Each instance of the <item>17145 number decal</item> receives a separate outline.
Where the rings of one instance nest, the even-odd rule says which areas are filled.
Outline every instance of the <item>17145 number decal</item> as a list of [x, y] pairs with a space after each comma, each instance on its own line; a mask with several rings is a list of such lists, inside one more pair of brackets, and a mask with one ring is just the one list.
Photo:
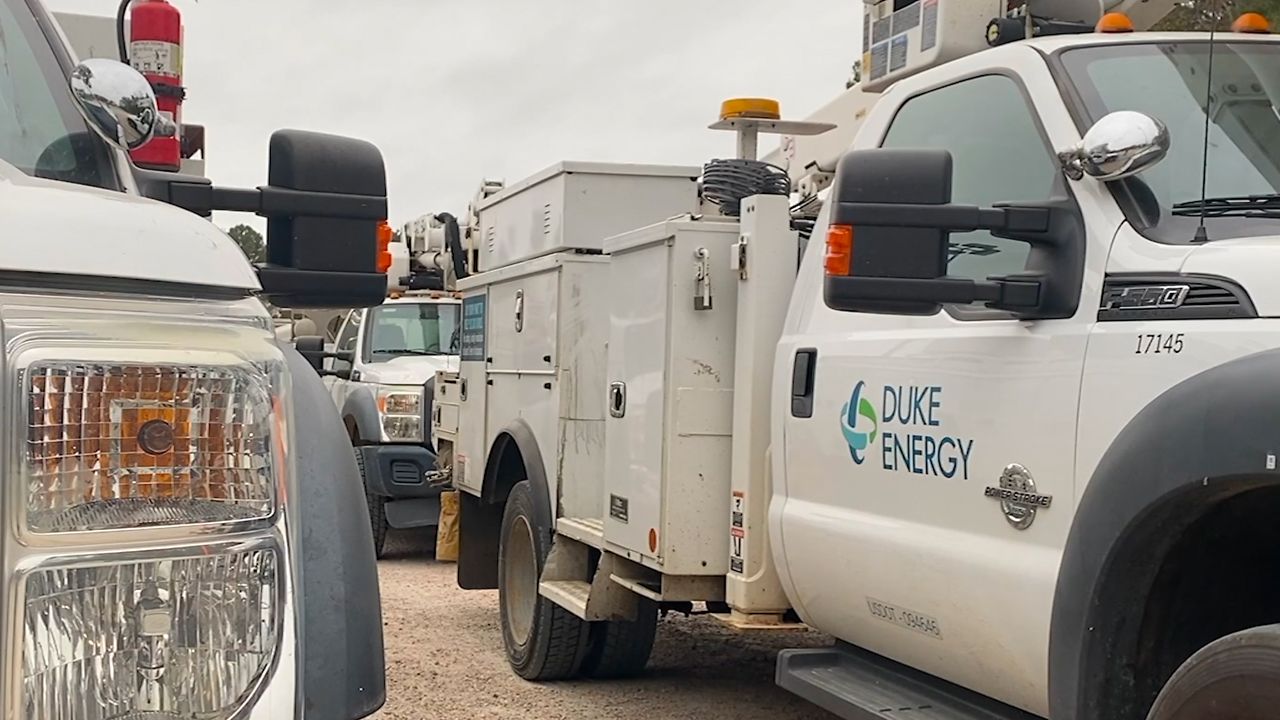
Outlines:
[[1177, 354], [1182, 352], [1184, 347], [1184, 333], [1175, 334], [1141, 334], [1137, 336], [1137, 343], [1134, 354]]

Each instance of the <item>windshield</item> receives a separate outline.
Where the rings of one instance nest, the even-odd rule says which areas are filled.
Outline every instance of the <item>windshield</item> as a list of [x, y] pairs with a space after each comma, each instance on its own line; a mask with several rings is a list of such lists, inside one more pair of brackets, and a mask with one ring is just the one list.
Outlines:
[[395, 303], [380, 306], [370, 311], [367, 325], [366, 362], [379, 362], [406, 355], [445, 355], [458, 353], [459, 337], [458, 331], [459, 305], [455, 303]]
[[[1083, 105], [1088, 125], [1114, 110], [1142, 111], [1167, 125], [1172, 143], [1167, 158], [1120, 186], [1131, 222], [1156, 240], [1177, 243], [1192, 241], [1199, 218], [1172, 216], [1174, 204], [1200, 200], [1204, 149], [1206, 80], [1209, 61], [1209, 43], [1202, 42], [1129, 44], [1071, 49], [1061, 54], [1062, 64]], [[1249, 42], [1218, 42], [1215, 46], [1205, 194], [1208, 198], [1280, 193], [1280, 69], [1280, 44]], [[1205, 222], [1211, 239], [1280, 233], [1280, 219], [1211, 218]]]
[[94, 135], [74, 105], [65, 76], [50, 45], [25, 0], [0, 0], [0, 159], [33, 176], [115, 189], [116, 184], [104, 141]]

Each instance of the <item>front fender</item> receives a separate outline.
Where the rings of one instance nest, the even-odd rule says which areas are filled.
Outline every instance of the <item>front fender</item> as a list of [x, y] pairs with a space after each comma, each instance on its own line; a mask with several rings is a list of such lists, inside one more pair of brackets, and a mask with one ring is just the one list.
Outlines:
[[299, 573], [304, 715], [308, 720], [354, 720], [371, 715], [386, 702], [384, 650], [379, 585], [369, 517], [364, 492], [344, 428], [327, 388], [303, 357], [292, 347], [281, 343], [293, 380], [294, 425], [294, 461], [299, 492], [289, 500], [291, 517], [299, 526]]
[[1157, 397], [1122, 430], [1102, 458], [1078, 505], [1060, 566], [1050, 630], [1049, 689], [1052, 719], [1140, 717], [1142, 709], [1126, 704], [1133, 696], [1126, 677], [1125, 660], [1135, 651], [1142, 611], [1160, 561], [1185, 529], [1219, 501], [1259, 487], [1280, 484], [1280, 475], [1272, 468], [1280, 451], [1280, 351], [1271, 350], [1234, 360], [1191, 377]]
[[358, 440], [363, 443], [377, 443], [381, 441], [381, 422], [377, 409], [375, 394], [367, 387], [354, 387], [345, 399], [341, 411], [341, 418], [350, 418], [355, 425]]

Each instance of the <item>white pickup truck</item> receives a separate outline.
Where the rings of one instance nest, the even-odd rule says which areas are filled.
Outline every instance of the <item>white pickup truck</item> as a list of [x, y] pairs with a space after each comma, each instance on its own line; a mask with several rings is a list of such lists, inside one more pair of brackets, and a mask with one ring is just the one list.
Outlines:
[[[460, 585], [499, 588], [505, 650], [514, 671], [531, 680], [634, 674], [646, 664], [657, 611], [706, 602], [739, 628], [798, 619], [839, 639], [832, 649], [783, 651], [777, 682], [845, 718], [1272, 719], [1280, 702], [1280, 469], [1280, 113], [1280, 43], [1253, 19], [1220, 34], [1132, 32], [1136, 18], [1160, 3], [886, 1], [866, 3], [864, 82], [877, 93], [839, 166], [829, 167], [816, 220], [794, 215], [777, 170], [753, 161], [757, 132], [822, 133], [823, 126], [781, 121], [767, 102], [727, 103], [720, 126], [739, 132], [740, 159], [707, 164], [697, 197], [674, 198], [673, 172], [614, 167], [614, 175], [645, 174], [648, 185], [626, 190], [567, 171], [543, 194], [498, 193], [478, 214], [485, 266], [461, 282], [465, 326], [461, 372], [436, 382], [455, 404], [441, 419], [461, 500]], [[658, 222], [624, 233], [611, 210], [628, 202]], [[1102, 14], [1122, 4], [1133, 17]]]
[[436, 372], [457, 370], [460, 335], [460, 301], [451, 294], [437, 291], [409, 291], [395, 294], [376, 307], [352, 309], [341, 318], [331, 352], [324, 337], [299, 337], [295, 341], [313, 360], [330, 391], [350, 441], [364, 486], [376, 555], [383, 557], [388, 530], [439, 526], [442, 484], [435, 482], [436, 456], [430, 421]]
[[[386, 209], [385, 171], [379, 151], [363, 141], [285, 130], [271, 138], [270, 182], [257, 190], [219, 189], [200, 177], [139, 170], [127, 155], [159, 131], [156, 97], [144, 77], [125, 64], [100, 58], [80, 61], [39, 0], [0, 0], [0, 334], [3, 338], [5, 488], [3, 495], [0, 685], [0, 716], [27, 720], [361, 718], [375, 712], [385, 699], [382, 629], [375, 562], [363, 513], [346, 512], [363, 502], [342, 429], [323, 386], [298, 352], [277, 342], [261, 297], [280, 307], [376, 305], [387, 281], [376, 269], [376, 228]], [[272, 262], [254, 271], [233, 241], [206, 219], [212, 209], [258, 210], [272, 223]]]

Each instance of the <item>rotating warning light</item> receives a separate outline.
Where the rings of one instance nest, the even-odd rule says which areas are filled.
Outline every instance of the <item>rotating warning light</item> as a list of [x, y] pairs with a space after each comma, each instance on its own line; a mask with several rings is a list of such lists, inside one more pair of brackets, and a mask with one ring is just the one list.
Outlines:
[[1233, 32], [1242, 33], [1252, 33], [1265, 34], [1270, 33], [1270, 24], [1266, 17], [1259, 13], [1253, 12], [1246, 12], [1237, 17], [1233, 23], [1231, 28]]
[[721, 106], [720, 119], [725, 120], [737, 118], [749, 118], [771, 120], [777, 120], [781, 118], [779, 101], [763, 98], [736, 98], [724, 101]]
[[1104, 15], [1095, 26], [1095, 30], [1100, 33], [1123, 33], [1134, 32], [1135, 29], [1133, 23], [1129, 17], [1123, 13], [1117, 12], [1112, 12]]

